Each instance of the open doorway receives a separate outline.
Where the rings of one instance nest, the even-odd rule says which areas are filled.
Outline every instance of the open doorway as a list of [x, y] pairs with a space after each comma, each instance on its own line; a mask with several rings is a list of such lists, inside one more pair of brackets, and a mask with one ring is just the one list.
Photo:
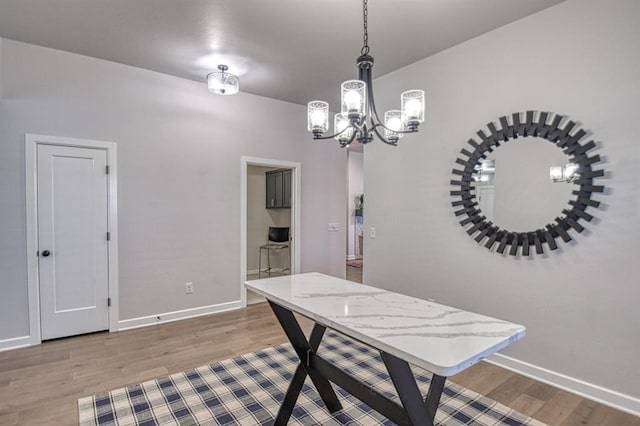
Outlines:
[[[291, 268], [291, 246], [290, 242], [291, 214], [291, 169], [248, 165], [247, 170], [247, 280], [253, 280], [263, 278], [290, 274]], [[249, 292], [247, 302], [249, 304], [256, 303], [264, 299]]]
[[242, 157], [241, 208], [242, 215], [241, 238], [241, 296], [243, 307], [247, 304], [262, 302], [263, 298], [244, 289], [244, 281], [293, 274], [299, 270], [299, 236], [300, 220], [299, 216], [300, 182], [300, 164], [284, 161], [246, 157]]
[[364, 208], [363, 165], [363, 154], [361, 144], [360, 151], [350, 149], [348, 153], [348, 188], [347, 211], [348, 223], [347, 236], [346, 259], [346, 277], [348, 280], [362, 283], [362, 273], [364, 257], [363, 235], [364, 227]]

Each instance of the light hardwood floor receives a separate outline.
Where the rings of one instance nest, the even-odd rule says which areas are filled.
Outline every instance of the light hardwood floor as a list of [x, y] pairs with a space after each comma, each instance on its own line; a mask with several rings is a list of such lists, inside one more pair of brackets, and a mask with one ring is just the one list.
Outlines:
[[[286, 340], [267, 303], [260, 303], [243, 309], [122, 332], [93, 334], [46, 342], [38, 346], [14, 350], [0, 353], [0, 425], [57, 425], [78, 424], [77, 399], [86, 396], [181, 371], [281, 343]], [[640, 419], [483, 362], [454, 377], [452, 381], [486, 395], [515, 409], [552, 425], [591, 425], [640, 426]], [[311, 321], [301, 319], [302, 323], [307, 332], [311, 329]]]

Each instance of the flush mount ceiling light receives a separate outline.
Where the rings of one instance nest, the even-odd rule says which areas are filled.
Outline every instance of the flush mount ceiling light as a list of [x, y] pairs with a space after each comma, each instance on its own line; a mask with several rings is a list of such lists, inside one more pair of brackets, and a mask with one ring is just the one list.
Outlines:
[[223, 95], [232, 95], [238, 93], [239, 89], [239, 78], [236, 76], [227, 72], [229, 66], [221, 64], [217, 66], [220, 71], [213, 72], [207, 75], [208, 90], [214, 94]]
[[371, 142], [375, 134], [380, 140], [390, 145], [397, 146], [397, 142], [407, 133], [417, 132], [420, 123], [424, 122], [424, 90], [411, 90], [401, 93], [401, 110], [389, 110], [384, 115], [384, 123], [380, 119], [376, 110], [373, 93], [373, 84], [372, 71], [374, 60], [369, 54], [367, 23], [368, 10], [367, 5], [367, 0], [363, 0], [363, 23], [364, 33], [361, 54], [356, 60], [359, 73], [358, 79], [345, 81], [341, 87], [341, 113], [334, 115], [334, 134], [330, 136], [323, 136], [329, 129], [329, 104], [323, 101], [313, 101], [308, 103], [308, 129], [313, 135], [314, 139], [335, 139], [339, 142], [341, 147], [347, 147], [355, 140], [363, 144]]

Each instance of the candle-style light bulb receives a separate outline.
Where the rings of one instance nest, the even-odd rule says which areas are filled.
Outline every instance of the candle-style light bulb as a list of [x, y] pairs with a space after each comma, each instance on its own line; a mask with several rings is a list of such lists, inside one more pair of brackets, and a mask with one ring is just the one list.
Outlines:
[[324, 121], [324, 115], [322, 111], [314, 110], [311, 114], [311, 122], [313, 123], [313, 127], [316, 128], [320, 126], [321, 126]]
[[406, 101], [405, 108], [405, 113], [408, 119], [416, 119], [420, 116], [421, 110], [422, 105], [420, 101], [413, 99]]
[[357, 112], [359, 108], [361, 102], [361, 98], [359, 94], [355, 91], [351, 90], [346, 92], [344, 101], [348, 109], [348, 112]]

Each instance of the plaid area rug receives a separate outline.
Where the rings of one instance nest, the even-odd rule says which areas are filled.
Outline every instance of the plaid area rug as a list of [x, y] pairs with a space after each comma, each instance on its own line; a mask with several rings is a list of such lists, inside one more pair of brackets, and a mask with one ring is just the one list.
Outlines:
[[[278, 346], [147, 382], [80, 399], [78, 403], [80, 425], [269, 425], [273, 422], [299, 360], [290, 345], [286, 343]], [[436, 416], [436, 423], [442, 425], [544, 425], [488, 398], [447, 381]], [[337, 386], [333, 385], [344, 409], [331, 416], [308, 378], [288, 424], [297, 425], [390, 425], [394, 424]], [[387, 396], [398, 400], [384, 365], [377, 351], [334, 332], [328, 332], [318, 352], [349, 374], [356, 376]], [[428, 389], [431, 374], [413, 366], [413, 372], [424, 395]]]

